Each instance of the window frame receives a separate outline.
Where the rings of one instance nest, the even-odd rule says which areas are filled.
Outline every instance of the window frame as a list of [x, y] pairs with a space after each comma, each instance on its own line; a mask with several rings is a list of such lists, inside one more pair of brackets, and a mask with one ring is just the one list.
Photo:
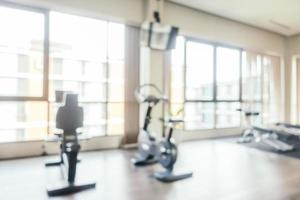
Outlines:
[[37, 7], [20, 4], [17, 3], [0, 1], [0, 6], [1, 6], [14, 9], [18, 9], [26, 11], [35, 12], [43, 15], [44, 19], [44, 39], [43, 50], [44, 48], [43, 55], [43, 85], [42, 92], [43, 90], [42, 96], [1, 96], [0, 94], [0, 101], [47, 101], [48, 99], [48, 86], [49, 66], [49, 24], [49, 11], [50, 10]]
[[[213, 103], [214, 105], [214, 117], [213, 128], [193, 129], [191, 130], [186, 128], [186, 124], [184, 122], [183, 129], [189, 131], [205, 130], [220, 129], [218, 128], [217, 127], [217, 103], [238, 103], [242, 104], [243, 103], [242, 94], [242, 84], [243, 62], [243, 52], [245, 51], [243, 48], [232, 45], [217, 42], [213, 42], [206, 40], [188, 36], [183, 35], [184, 41], [184, 50], [183, 71], [184, 71], [183, 78], [183, 100], [182, 104], [185, 106], [186, 103]], [[198, 100], [192, 99], [194, 100], [187, 99], [186, 93], [187, 89], [187, 42], [194, 42], [203, 44], [210, 45], [213, 47], [213, 96], [212, 100], [206, 100], [196, 99]], [[234, 100], [227, 100], [217, 99], [217, 48], [220, 47], [238, 50], [239, 52], [239, 90], [238, 99]], [[184, 111], [183, 113], [183, 117], [185, 120], [186, 116], [186, 114]], [[231, 127], [225, 127], [228, 128], [234, 128], [237, 126], [233, 126]], [[241, 126], [241, 122], [240, 120], [240, 124]]]
[[[109, 32], [109, 23], [115, 23], [124, 25], [124, 40], [125, 40], [126, 28], [127, 24], [125, 23], [100, 18], [74, 14], [66, 12], [62, 12], [54, 10], [32, 6], [29, 6], [17, 3], [11, 2], [5, 2], [0, 0], [0, 6], [19, 10], [35, 12], [43, 15], [44, 19], [44, 23], [43, 27], [44, 31], [43, 56], [43, 80], [42, 78], [43, 86], [43, 92], [42, 96], [32, 96], [0, 96], [0, 102], [9, 102], [9, 101], [17, 103], [18, 102], [46, 102], [47, 111], [45, 114], [47, 126], [46, 127], [46, 135], [49, 136], [51, 132], [50, 108], [54, 102], [49, 99], [49, 95], [50, 77], [51, 75], [49, 70], [50, 68], [50, 11], [81, 17], [85, 17], [91, 19], [100, 20], [105, 22], [107, 27], [107, 32]], [[106, 70], [105, 75], [108, 79], [103, 83], [106, 90], [106, 95], [105, 99], [98, 101], [90, 100], [92, 101], [81, 101], [78, 103], [97, 103], [105, 105], [105, 128], [104, 133], [99, 135], [99, 133], [93, 137], [114, 137], [119, 136], [123, 137], [126, 133], [125, 132], [125, 127], [122, 132], [114, 133], [109, 133], [108, 129], [109, 119], [109, 105], [120, 104], [125, 104], [125, 81], [124, 84], [124, 99], [120, 100], [109, 99], [110, 82], [109, 78], [110, 74], [110, 65], [117, 63], [122, 62], [125, 69], [126, 57], [121, 59], [117, 58], [111, 58], [108, 56], [109, 44], [108, 38], [106, 44], [106, 56], [104, 62]], [[14, 141], [9, 141], [9, 143], [14, 142], [25, 142], [40, 141], [38, 140], [16, 140]], [[126, 55], [125, 51], [126, 45], [124, 47], [124, 56]], [[122, 126], [125, 126], [125, 121], [124, 121]], [[124, 70], [124, 77], [126, 72]], [[2, 143], [0, 140], [0, 144]]]

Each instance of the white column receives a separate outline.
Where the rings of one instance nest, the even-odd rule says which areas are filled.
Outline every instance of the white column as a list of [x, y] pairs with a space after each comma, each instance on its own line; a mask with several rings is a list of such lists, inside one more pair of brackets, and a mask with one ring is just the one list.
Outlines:
[[[140, 84], [151, 83], [155, 84], [159, 88], [162, 90], [164, 89], [164, 51], [156, 50], [151, 49], [146, 47], [141, 47], [140, 60]], [[147, 0], [146, 7], [146, 13], [145, 20], [150, 21], [154, 21], [153, 14], [154, 11], [159, 11], [162, 22], [163, 20], [163, 8], [164, 0]], [[157, 119], [163, 117], [163, 106], [160, 102], [153, 110], [152, 115], [153, 119], [150, 126], [150, 131], [155, 133], [159, 136], [162, 135], [162, 123]], [[144, 119], [146, 106], [140, 106], [140, 127], [142, 126]]]

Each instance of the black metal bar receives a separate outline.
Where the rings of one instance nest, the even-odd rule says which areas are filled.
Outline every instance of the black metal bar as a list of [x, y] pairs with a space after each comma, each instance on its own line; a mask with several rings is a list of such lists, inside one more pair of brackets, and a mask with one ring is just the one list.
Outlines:
[[168, 138], [167, 136], [167, 141], [170, 141], [172, 137], [173, 133], [173, 124], [169, 129]]
[[[184, 75], [183, 74], [184, 78], [183, 76], [184, 82], [183, 89], [184, 91], [182, 92], [184, 92], [183, 96], [184, 94], [183, 99], [183, 117], [185, 120], [185, 110], [184, 112], [185, 107], [185, 103], [187, 99], [186, 98], [186, 83], [187, 77], [186, 79], [187, 73], [187, 62], [186, 58], [187, 52], [187, 41], [185, 38], [184, 43], [184, 61], [183, 65]], [[185, 124], [184, 122], [183, 127], [183, 129], [186, 129]]]
[[242, 81], [243, 69], [243, 52], [244, 51], [240, 50], [240, 66], [239, 70], [240, 68], [239, 77], [240, 75], [239, 80], [239, 100], [241, 103], [242, 99], [242, 94], [243, 90], [242, 83], [243, 79]]
[[217, 46], [214, 46], [213, 49], [213, 101], [216, 102], [217, 98]]
[[148, 131], [148, 127], [151, 121], [151, 114], [153, 106], [150, 102], [148, 105], [148, 106], [145, 118], [143, 129], [144, 131]]
[[106, 122], [107, 122], [105, 126], [105, 135], [108, 135], [108, 114], [109, 110], [108, 108], [109, 102], [108, 104], [109, 100], [109, 65], [110, 67], [109, 62], [109, 54], [108, 56], [109, 48], [109, 22], [107, 22], [106, 25], [107, 25], [107, 29], [106, 31], [107, 35], [106, 48], [106, 77], [108, 81], [107, 80], [106, 87], [106, 95], [105, 99], [106, 97], [105, 116]]

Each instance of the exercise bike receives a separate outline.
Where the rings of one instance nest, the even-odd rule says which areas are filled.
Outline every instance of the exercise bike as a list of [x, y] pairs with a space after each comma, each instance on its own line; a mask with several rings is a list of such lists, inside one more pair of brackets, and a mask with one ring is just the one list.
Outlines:
[[173, 137], [173, 131], [175, 126], [179, 123], [183, 123], [184, 121], [180, 119], [173, 119], [172, 118], [165, 120], [161, 119], [168, 129], [168, 133], [167, 135], [163, 135], [163, 139], [162, 140], [159, 144], [159, 162], [165, 170], [166, 171], [160, 172], [156, 172], [154, 173], [154, 177], [158, 180], [164, 182], [172, 182], [192, 177], [193, 173], [192, 172], [182, 173], [174, 173], [174, 166], [177, 160], [178, 152], [177, 146]]
[[[142, 166], [157, 163], [159, 158], [158, 159], [159, 153], [158, 144], [155, 137], [150, 133], [149, 128], [149, 123], [150, 125], [152, 119], [151, 114], [153, 109], [159, 102], [163, 101], [167, 101], [167, 100], [166, 96], [165, 98], [162, 92], [156, 85], [152, 84], [146, 84], [139, 86], [135, 91], [135, 96], [138, 102], [141, 103], [147, 103], [147, 108], [146, 115], [144, 121], [143, 127], [138, 137], [138, 152], [132, 160], [131, 160], [134, 165], [138, 166]], [[156, 95], [144, 94], [143, 91], [144, 91], [147, 90], [150, 92], [157, 93]]]
[[60, 147], [60, 160], [56, 162], [45, 163], [46, 167], [53, 166], [60, 166], [64, 177], [66, 181], [63, 185], [55, 186], [51, 186], [47, 188], [48, 196], [57, 196], [64, 195], [77, 192], [88, 189], [95, 188], [96, 183], [78, 183], [75, 178], [76, 178], [76, 173], [78, 158], [78, 154], [80, 150], [80, 146], [78, 140], [78, 136], [77, 129], [83, 126], [83, 108], [78, 106], [78, 96], [75, 94], [66, 94], [65, 99], [65, 105], [59, 108], [57, 113], [56, 120], [56, 128], [63, 130], [63, 134], [57, 134], [57, 136], [61, 142]]

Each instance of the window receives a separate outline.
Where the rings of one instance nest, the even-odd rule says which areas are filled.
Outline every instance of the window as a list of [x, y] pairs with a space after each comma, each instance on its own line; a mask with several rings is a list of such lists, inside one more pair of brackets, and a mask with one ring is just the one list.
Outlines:
[[[54, 107], [53, 110], [57, 109], [58, 104], [54, 102], [56, 90], [72, 91], [79, 94], [79, 100], [84, 108], [85, 116], [83, 131], [88, 135], [122, 134], [123, 128], [124, 92], [124, 25], [93, 19], [54, 12], [50, 12], [50, 63], [49, 86], [50, 84], [49, 97], [50, 107]], [[55, 127], [54, 121], [52, 121], [51, 125], [53, 132]], [[52, 119], [55, 119], [56, 111], [52, 112]]]
[[216, 99], [219, 100], [239, 100], [239, 94], [240, 96], [239, 90], [240, 84], [239, 86], [240, 76], [240, 50], [236, 49], [220, 47], [216, 47], [216, 79], [217, 89], [216, 87], [217, 94]]
[[[6, 4], [0, 7], [0, 25], [4, 27], [0, 34], [0, 84], [7, 86], [0, 89], [0, 113], [0, 119], [4, 122], [0, 126], [0, 142], [5, 142], [22, 140], [37, 140], [44, 139], [46, 135], [56, 132], [55, 125], [55, 118], [59, 103], [55, 103], [55, 90], [72, 91], [79, 95], [80, 104], [84, 109], [84, 123], [83, 132], [91, 136], [118, 135], [124, 133], [124, 71], [125, 25], [100, 20], [64, 14], [56, 12], [49, 12], [28, 7]], [[44, 59], [49, 57], [49, 63]], [[49, 46], [45, 45], [49, 41]]]
[[[236, 127], [240, 125], [240, 116], [236, 109], [240, 107], [241, 97], [240, 87], [241, 73], [241, 55], [242, 51], [240, 49], [221, 46], [211, 43], [205, 43], [187, 38], [179, 37], [177, 47], [172, 53], [171, 86], [171, 109], [175, 107], [184, 106], [185, 129], [190, 130], [206, 129], [221, 128]], [[179, 80], [183, 85], [182, 90], [176, 91], [173, 85], [175, 84], [179, 85]], [[186, 55], [179, 66], [178, 54]], [[183, 79], [176, 78], [181, 71], [185, 72]], [[182, 93], [182, 99], [175, 94]]]
[[1, 110], [0, 119], [1, 122], [0, 127], [0, 141], [3, 142], [19, 141], [32, 140], [39, 140], [45, 138], [47, 134], [47, 115], [45, 115], [47, 112], [47, 102], [23, 101], [18, 102], [6, 101], [0, 101], [0, 112]]
[[4, 87], [0, 91], [0, 98], [4, 96], [21, 97], [32, 97], [41, 98], [45, 96], [43, 88], [44, 68], [44, 36], [45, 14], [41, 12], [36, 11], [22, 10], [8, 7], [0, 6], [0, 24], [1, 28], [0, 39], [0, 85]]
[[213, 73], [214, 69], [214, 49], [212, 45], [203, 44], [201, 43], [187, 41], [186, 46], [186, 100], [213, 100], [213, 86], [214, 78]]
[[282, 90], [283, 83], [282, 82], [281, 71], [280, 58], [275, 56], [264, 55], [251, 52], [245, 52], [243, 56], [245, 60], [243, 64], [243, 77], [242, 81], [243, 85], [243, 104], [246, 108], [251, 110], [260, 112], [262, 114], [256, 118], [255, 123], [275, 123], [282, 120], [283, 111]]
[[185, 121], [184, 128], [187, 130], [195, 130], [221, 128], [239, 127], [241, 123], [241, 114], [235, 110], [242, 107], [246, 110], [259, 112], [262, 114], [254, 119], [252, 123], [272, 123], [280, 121], [283, 112], [282, 97], [282, 85], [280, 58], [278, 57], [254, 53], [235, 48], [224, 46], [218, 44], [201, 42], [190, 38], [178, 37], [176, 49], [172, 51], [171, 64], [171, 88], [170, 94], [171, 112], [179, 108], [184, 107], [184, 115]]

